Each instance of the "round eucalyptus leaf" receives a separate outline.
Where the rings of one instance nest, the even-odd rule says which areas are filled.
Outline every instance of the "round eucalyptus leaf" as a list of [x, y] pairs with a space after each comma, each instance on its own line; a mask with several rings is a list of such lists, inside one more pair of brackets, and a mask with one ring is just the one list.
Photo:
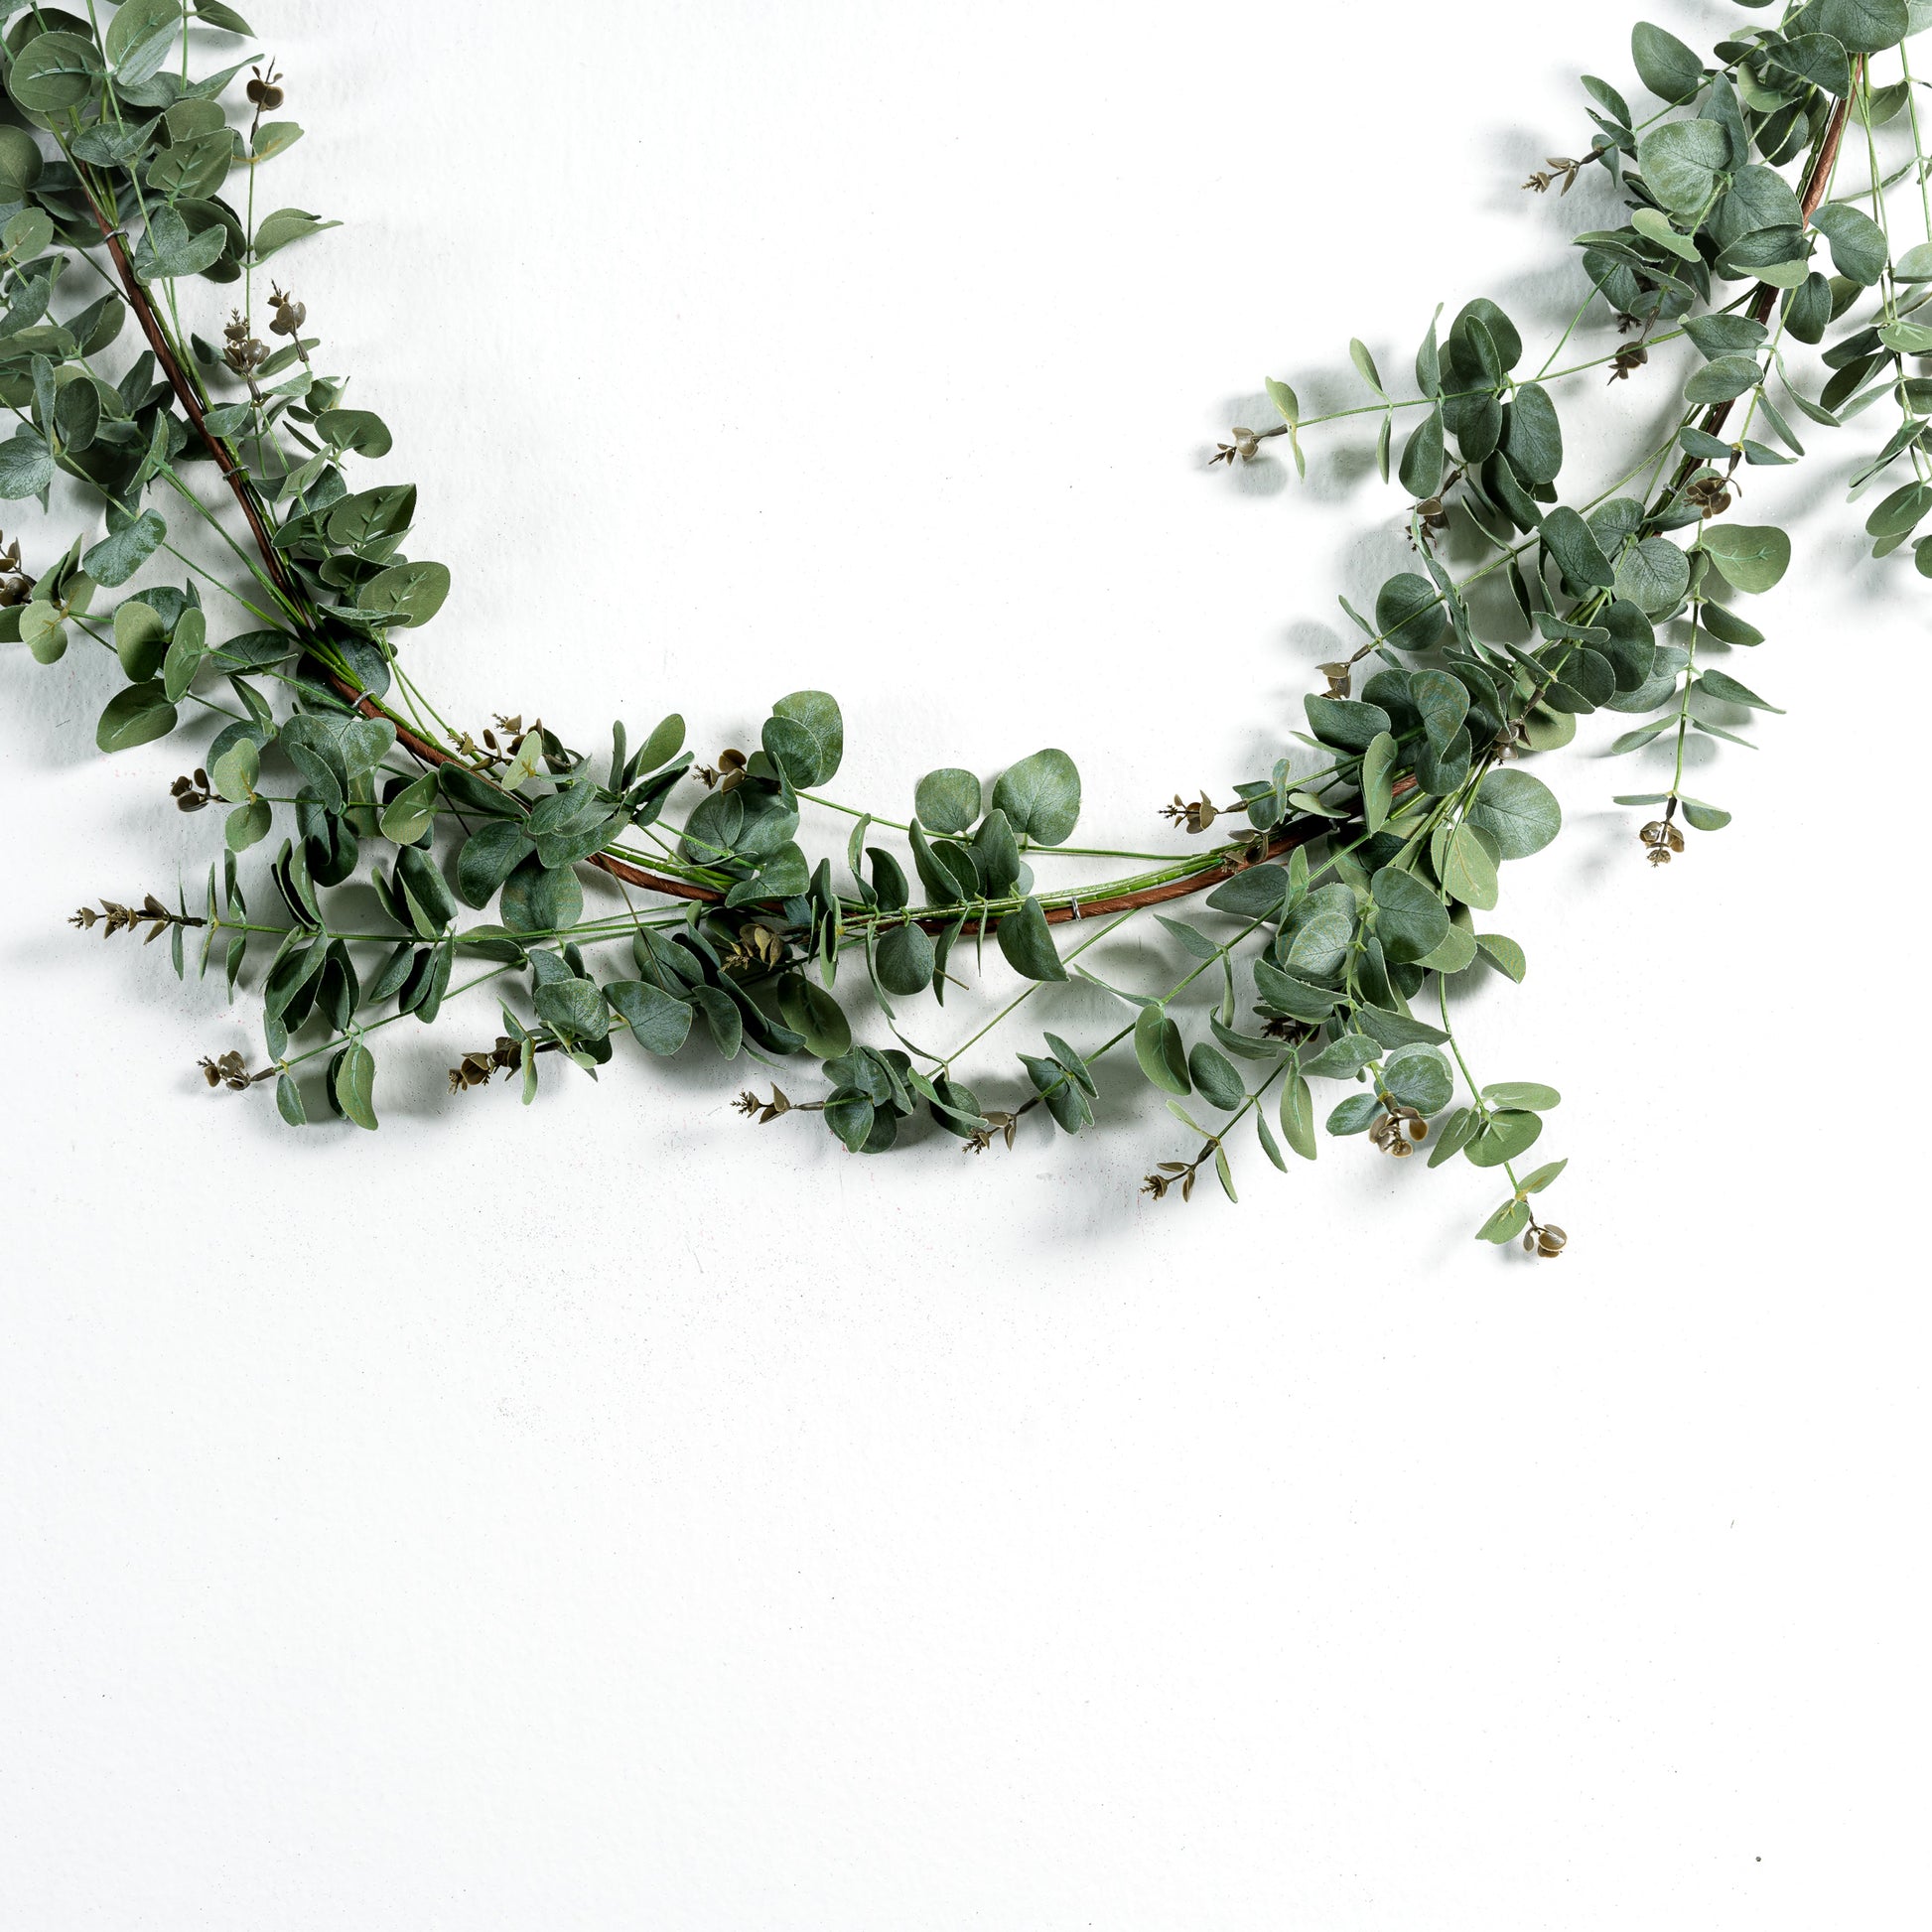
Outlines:
[[874, 1125], [874, 1106], [868, 1097], [854, 1088], [835, 1088], [825, 1103], [825, 1124], [845, 1143], [849, 1154], [858, 1154], [872, 1136]]
[[1326, 1131], [1333, 1136], [1346, 1136], [1365, 1132], [1377, 1117], [1386, 1111], [1378, 1097], [1371, 1092], [1347, 1097], [1332, 1109], [1325, 1122]]
[[1535, 1112], [1506, 1110], [1492, 1114], [1487, 1123], [1464, 1145], [1464, 1157], [1477, 1168], [1493, 1168], [1515, 1159], [1536, 1141], [1542, 1132], [1543, 1122]]
[[1618, 598], [1626, 600], [1653, 619], [1672, 611], [1688, 589], [1690, 574], [1689, 563], [1683, 551], [1661, 536], [1646, 537], [1623, 554], [1615, 568], [1615, 590]]
[[23, 202], [40, 179], [45, 163], [40, 147], [28, 130], [11, 126], [0, 127], [0, 202]]
[[1563, 439], [1557, 412], [1546, 390], [1531, 382], [1518, 389], [1507, 411], [1501, 451], [1518, 477], [1531, 483], [1553, 483], [1563, 466]]
[[360, 1038], [352, 1039], [337, 1060], [331, 1083], [335, 1100], [342, 1113], [356, 1125], [374, 1132], [378, 1125], [373, 1106], [373, 1087], [376, 1069], [373, 1054]]
[[102, 712], [96, 727], [96, 744], [101, 751], [110, 753], [130, 749], [170, 734], [179, 719], [176, 706], [168, 700], [161, 682], [151, 679], [129, 686], [116, 693]]
[[[773, 705], [773, 717], [786, 721], [797, 732], [807, 734], [816, 752], [805, 767], [805, 776], [793, 776], [793, 784], [808, 787], [827, 782], [837, 771], [843, 759], [844, 737], [842, 714], [837, 702], [829, 693], [804, 689], [781, 698]], [[794, 735], [787, 740], [795, 745], [798, 741]]]
[[1715, 121], [1692, 119], [1665, 122], [1644, 135], [1638, 142], [1637, 159], [1644, 181], [1665, 207], [1682, 214], [1699, 214], [1711, 201], [1719, 174], [1729, 162], [1729, 141], [1725, 129]]
[[1244, 1082], [1232, 1062], [1216, 1046], [1201, 1040], [1188, 1053], [1187, 1067], [1195, 1089], [1212, 1105], [1224, 1111], [1231, 1111], [1241, 1106], [1246, 1097]]
[[143, 681], [153, 678], [165, 659], [169, 646], [169, 627], [159, 612], [146, 603], [131, 599], [123, 602], [115, 612], [113, 622], [114, 646], [124, 671], [132, 680]]
[[1073, 760], [1064, 751], [1048, 748], [1032, 755], [1004, 772], [994, 786], [993, 804], [1004, 811], [1016, 835], [1046, 847], [1063, 844], [1075, 828], [1081, 804], [1081, 780]]
[[1632, 31], [1631, 48], [1633, 63], [1646, 87], [1669, 103], [1688, 101], [1702, 86], [1705, 68], [1693, 50], [1671, 33], [1648, 22], [1639, 22]]
[[1447, 1107], [1453, 1090], [1453, 1076], [1449, 1064], [1440, 1050], [1432, 1044], [1417, 1042], [1397, 1048], [1383, 1063], [1383, 1085], [1393, 1097], [1428, 1117]]
[[510, 932], [518, 934], [550, 933], [575, 925], [583, 913], [583, 887], [570, 867], [546, 869], [533, 851], [512, 870], [503, 886], [500, 903], [502, 922]]
[[15, 57], [7, 77], [7, 88], [21, 108], [50, 117], [80, 105], [91, 94], [103, 71], [100, 55], [91, 41], [76, 34], [56, 31], [37, 36]]
[[1371, 894], [1375, 907], [1375, 933], [1391, 963], [1424, 959], [1442, 943], [1449, 927], [1449, 913], [1440, 897], [1411, 873], [1384, 867], [1371, 881]]
[[876, 961], [879, 981], [887, 992], [908, 998], [923, 991], [932, 983], [935, 963], [933, 941], [918, 925], [907, 923], [891, 928], [880, 941], [876, 949]]
[[1485, 774], [1466, 818], [1489, 835], [1501, 860], [1514, 860], [1531, 856], [1551, 843], [1561, 830], [1563, 812], [1555, 796], [1535, 774], [1517, 768], [1499, 767]]
[[916, 782], [914, 803], [915, 815], [928, 830], [944, 834], [963, 833], [971, 829], [981, 815], [983, 796], [981, 781], [975, 773], [959, 767], [943, 767], [927, 773]]
[[442, 607], [451, 589], [450, 571], [439, 562], [423, 561], [389, 566], [363, 584], [356, 597], [357, 608], [377, 614], [391, 616], [399, 625], [412, 627], [430, 621]]
[[1773, 526], [1753, 526], [1719, 522], [1706, 528], [1700, 547], [1710, 556], [1725, 579], [1738, 590], [1751, 593], [1766, 592], [1778, 583], [1790, 563], [1791, 543], [1785, 532]]
[[1192, 1089], [1186, 1054], [1178, 1029], [1161, 1005], [1141, 1009], [1133, 1030], [1134, 1049], [1143, 1073], [1159, 1089], [1176, 1095], [1185, 1095]]

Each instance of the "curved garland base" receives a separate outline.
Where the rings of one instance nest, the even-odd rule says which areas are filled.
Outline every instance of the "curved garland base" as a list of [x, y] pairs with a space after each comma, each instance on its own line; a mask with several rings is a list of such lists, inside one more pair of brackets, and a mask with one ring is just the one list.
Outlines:
[[[1499, 868], [1547, 846], [1562, 822], [1549, 789], [1515, 760], [1567, 744], [1579, 715], [1605, 707], [1645, 718], [1615, 748], [1676, 750], [1668, 788], [1619, 801], [1651, 810], [1641, 846], [1659, 867], [1727, 814], [1681, 791], [1685, 743], [1765, 702], [1712, 659], [1762, 637], [1732, 603], [1773, 586], [1790, 560], [1784, 533], [1728, 518], [1737, 467], [1805, 457], [1784, 409], [1826, 429], [1889, 401], [1899, 423], [1855, 485], [1909, 471], [1869, 515], [1875, 555], [1899, 550], [1932, 508], [1932, 385], [1907, 365], [1931, 349], [1932, 225], [1904, 0], [1819, 0], [1720, 41], [1710, 62], [1646, 22], [1631, 46], [1653, 112], [1589, 76], [1591, 146], [1530, 177], [1538, 193], [1599, 170], [1614, 187], [1619, 223], [1577, 237], [1587, 291], [1573, 323], [1533, 374], [1509, 317], [1479, 298], [1420, 345], [1413, 394], [1393, 394], [1361, 343], [1350, 349], [1371, 401], [1312, 417], [1275, 380], [1276, 424], [1232, 431], [1217, 460], [1245, 462], [1343, 418], [1375, 421], [1383, 479], [1398, 473], [1418, 565], [1382, 585], [1360, 646], [1306, 703], [1309, 736], [1221, 804], [1175, 799], [1165, 815], [1191, 834], [1241, 830], [1191, 857], [1093, 854], [1073, 846], [1081, 778], [1063, 751], [1035, 752], [987, 786], [958, 766], [921, 777], [906, 821], [871, 816], [823, 796], [844, 753], [840, 708], [822, 691], [781, 698], [754, 750], [696, 766], [677, 716], [596, 764], [540, 724], [455, 730], [407, 674], [400, 646], [445, 601], [448, 571], [402, 552], [416, 518], [415, 486], [364, 481], [391, 433], [317, 364], [305, 307], [264, 274], [270, 260], [329, 224], [292, 207], [257, 215], [256, 175], [297, 140], [281, 76], [257, 61], [190, 78], [199, 43], [250, 31], [225, 5], [129, 0], [107, 19], [14, 9], [1, 56], [15, 124], [0, 125], [0, 382], [20, 426], [0, 451], [0, 495], [46, 501], [57, 473], [92, 494], [105, 528], [33, 577], [9, 553], [0, 635], [52, 664], [78, 638], [113, 652], [126, 676], [96, 730], [107, 753], [151, 742], [198, 713], [217, 724], [177, 803], [227, 808], [204, 902], [83, 907], [75, 924], [169, 935], [177, 971], [219, 957], [232, 995], [255, 959], [268, 1062], [206, 1061], [211, 1086], [270, 1084], [292, 1125], [317, 1108], [374, 1129], [377, 1034], [492, 986], [502, 1031], [451, 1069], [458, 1091], [514, 1070], [530, 1099], [546, 1059], [595, 1069], [623, 1035], [657, 1055], [703, 1039], [724, 1057], [818, 1068], [819, 1094], [740, 1098], [761, 1122], [812, 1111], [852, 1151], [882, 1153], [920, 1115], [977, 1150], [1012, 1141], [1031, 1112], [1073, 1134], [1096, 1124], [1094, 1063], [1124, 1044], [1191, 1138], [1144, 1186], [1187, 1197], [1207, 1167], [1230, 1195], [1237, 1127], [1278, 1167], [1316, 1154], [1315, 1081], [1345, 1082], [1326, 1131], [1501, 1172], [1510, 1190], [1479, 1232], [1553, 1258], [1566, 1237], [1536, 1213], [1561, 1160], [1518, 1173], [1559, 1096], [1540, 1082], [1477, 1084], [1450, 1026], [1448, 984], [1483, 960], [1520, 979], [1522, 948], [1479, 924], [1499, 898]], [[1148, 990], [1109, 987], [1123, 1024], [1083, 1046], [1046, 1032], [1019, 1061], [1012, 1100], [967, 1084], [959, 1062], [989, 1035], [1122, 921], [1199, 895], [1195, 920], [1161, 917], [1176, 971]], [[1565, 501], [1568, 453], [1553, 389], [1588, 372], [1655, 381], [1666, 345], [1683, 367], [1671, 433], [1607, 487]], [[989, 937], [1021, 986], [991, 1022], [944, 1055], [913, 1044], [899, 1028], [906, 1001], [943, 998]], [[1040, 888], [1034, 867], [1057, 855], [1140, 857], [1145, 871], [1095, 888]], [[796, 839], [807, 806], [849, 817], [845, 886]], [[269, 918], [250, 911], [236, 860], [277, 831]], [[348, 929], [335, 908], [351, 879], [374, 885], [387, 928]], [[226, 568], [207, 569], [171, 544], [163, 511], [219, 540]], [[183, 320], [207, 281], [231, 313], [215, 348]], [[1927, 238], [1895, 251], [1886, 206], [1901, 184]], [[585, 915], [583, 868], [624, 890], [623, 913]], [[1558, 367], [1579, 329], [1606, 324], [1614, 345]], [[73, 304], [64, 271], [84, 260], [111, 292]], [[131, 316], [140, 346], [111, 379], [105, 361]], [[665, 816], [689, 773], [704, 789], [674, 828]], [[1221, 997], [1203, 1017], [1180, 998], [1203, 977]], [[130, 589], [164, 555], [187, 579]], [[1822, 349], [1819, 393], [1789, 364]], [[1840, 182], [1846, 150], [1862, 150], [1863, 181]], [[242, 614], [217, 640], [210, 610]], [[887, 1046], [854, 1037], [868, 1014]]]

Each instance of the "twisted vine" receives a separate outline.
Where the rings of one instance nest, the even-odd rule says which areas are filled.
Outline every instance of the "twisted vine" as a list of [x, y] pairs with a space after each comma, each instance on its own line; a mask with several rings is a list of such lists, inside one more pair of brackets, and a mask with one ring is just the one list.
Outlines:
[[[829, 800], [845, 727], [830, 695], [801, 690], [774, 704], [756, 748], [697, 764], [678, 715], [594, 761], [539, 721], [452, 727], [406, 671], [400, 648], [448, 595], [444, 566], [408, 555], [416, 488], [363, 481], [392, 433], [317, 366], [306, 307], [262, 271], [331, 223], [292, 207], [257, 214], [256, 174], [298, 142], [282, 76], [256, 53], [196, 78], [196, 57], [253, 32], [219, 0], [128, 0], [117, 7], [8, 9], [0, 180], [0, 393], [17, 426], [0, 448], [0, 498], [49, 500], [58, 476], [90, 501], [96, 530], [37, 574], [0, 557], [0, 635], [50, 665], [78, 637], [111, 652], [124, 675], [95, 733], [109, 753], [211, 722], [177, 804], [225, 807], [224, 850], [199, 896], [82, 907], [76, 925], [167, 936], [177, 973], [219, 956], [232, 999], [246, 974], [261, 1001], [266, 1062], [227, 1052], [203, 1062], [211, 1086], [268, 1085], [292, 1126], [329, 1114], [375, 1129], [376, 1034], [491, 987], [501, 1030], [451, 1068], [453, 1091], [513, 1075], [531, 1101], [546, 1061], [596, 1071], [623, 1034], [653, 1055], [702, 1041], [722, 1056], [816, 1070], [819, 1092], [740, 1096], [759, 1122], [814, 1112], [852, 1152], [884, 1153], [923, 1118], [976, 1151], [1013, 1141], [1035, 1110], [1068, 1135], [1097, 1123], [1096, 1063], [1124, 1044], [1190, 1138], [1144, 1185], [1187, 1197], [1206, 1169], [1233, 1198], [1232, 1136], [1250, 1131], [1275, 1167], [1317, 1154], [1315, 1081], [1346, 1083], [1324, 1126], [1392, 1156], [1501, 1170], [1510, 1189], [1478, 1234], [1554, 1258], [1568, 1239], [1535, 1205], [1565, 1162], [1517, 1173], [1560, 1097], [1539, 1081], [1478, 1084], [1450, 1020], [1449, 983], [1485, 965], [1521, 980], [1523, 948], [1478, 922], [1499, 900], [1500, 871], [1558, 836], [1557, 801], [1520, 759], [1557, 751], [1597, 708], [1644, 717], [1612, 749], [1671, 759], [1667, 788], [1618, 800], [1653, 812], [1638, 836], [1659, 869], [1729, 815], [1683, 792], [1686, 746], [1772, 706], [1712, 659], [1763, 641], [1734, 600], [1771, 590], [1791, 559], [1784, 531], [1731, 518], [1744, 469], [1806, 458], [1785, 409], [1826, 430], [1888, 402], [1899, 422], [1853, 487], [1908, 470], [1866, 519], [1877, 558], [1904, 548], [1930, 576], [1932, 383], [1910, 365], [1931, 350], [1932, 209], [1907, 39], [1932, 11], [1904, 0], [1810, 0], [1720, 39], [1710, 58], [1640, 22], [1631, 57], [1654, 110], [1588, 75], [1590, 146], [1529, 177], [1539, 194], [1602, 174], [1615, 224], [1579, 235], [1584, 294], [1573, 321], [1533, 375], [1516, 325], [1481, 297], [1422, 341], [1412, 394], [1394, 395], [1361, 342], [1349, 352], [1372, 401], [1309, 416], [1289, 383], [1269, 380], [1278, 423], [1232, 430], [1215, 461], [1253, 463], [1326, 425], [1374, 422], [1382, 479], [1400, 481], [1417, 564], [1383, 583], [1353, 654], [1326, 665], [1298, 746], [1216, 802], [1175, 798], [1164, 815], [1200, 850], [1123, 855], [1072, 846], [1082, 782], [1064, 751], [1040, 750], [985, 783], [959, 766], [928, 771], [899, 821]], [[1604, 488], [1564, 501], [1565, 432], [1551, 388], [1591, 371], [1655, 382], [1668, 348], [1680, 405], [1669, 435]], [[1050, 1032], [971, 1086], [959, 1063], [1045, 986], [1078, 976], [1118, 1005], [1122, 1023], [1083, 1046]], [[985, 1026], [945, 1053], [910, 1038], [904, 1008], [983, 968], [987, 938], [1021, 986]], [[1149, 990], [1110, 986], [1075, 961], [1129, 918], [1199, 896], [1195, 919], [1160, 918], [1178, 974]], [[1140, 858], [1135, 875], [1086, 888], [1040, 886], [1034, 869], [1059, 856]], [[806, 809], [850, 818], [843, 871], [798, 843]], [[373, 885], [384, 928], [342, 924], [339, 888]], [[178, 548], [161, 508], [223, 547], [215, 570]], [[623, 911], [586, 912], [586, 868], [621, 889]], [[1893, 199], [1916, 204], [1924, 241], [1893, 245]], [[214, 346], [181, 313], [197, 301], [230, 315]], [[273, 858], [245, 890], [238, 860], [280, 832]], [[1557, 368], [1581, 330], [1614, 345]], [[1181, 998], [1203, 978], [1220, 996], [1202, 1021]], [[1861, 153], [1864, 178], [1840, 192], [1846, 152]], [[130, 316], [139, 348], [112, 361]]]

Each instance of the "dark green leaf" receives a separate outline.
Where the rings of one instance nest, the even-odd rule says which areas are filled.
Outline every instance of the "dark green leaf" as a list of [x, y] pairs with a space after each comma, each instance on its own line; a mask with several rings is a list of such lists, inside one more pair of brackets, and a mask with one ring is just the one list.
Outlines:
[[907, 997], [921, 993], [932, 983], [935, 965], [933, 942], [917, 924], [903, 924], [890, 929], [879, 942], [876, 951], [876, 964], [880, 983], [888, 993]]
[[1205, 903], [1214, 909], [1249, 918], [1267, 918], [1278, 912], [1288, 900], [1290, 881], [1285, 870], [1277, 865], [1258, 865], [1238, 872], [1207, 896]]
[[981, 782], [973, 772], [957, 767], [945, 767], [926, 773], [915, 786], [915, 815], [927, 829], [943, 834], [963, 833], [969, 830], [981, 815], [983, 797]]
[[1543, 1125], [1541, 1118], [1533, 1112], [1505, 1110], [1492, 1115], [1480, 1131], [1473, 1136], [1464, 1148], [1464, 1157], [1477, 1168], [1493, 1168], [1514, 1160], [1539, 1138]]
[[1395, 1099], [1428, 1117], [1446, 1108], [1453, 1090], [1453, 1075], [1447, 1059], [1434, 1044], [1416, 1043], [1397, 1048], [1384, 1062], [1382, 1084]]
[[1187, 1065], [1194, 1086], [1212, 1105], [1225, 1111], [1231, 1111], [1241, 1106], [1246, 1097], [1243, 1081], [1232, 1062], [1213, 1045], [1204, 1041], [1196, 1043], [1188, 1054]]
[[1608, 588], [1614, 580], [1613, 570], [1589, 528], [1575, 510], [1561, 505], [1547, 513], [1540, 530], [1541, 539], [1569, 582], [1580, 593], [1591, 588]]
[[1081, 803], [1081, 783], [1075, 763], [1064, 752], [1049, 747], [1011, 766], [994, 785], [993, 804], [1004, 811], [1017, 836], [1047, 846], [1063, 844], [1075, 828]]
[[174, 729], [178, 716], [176, 706], [167, 699], [162, 683], [152, 679], [123, 688], [108, 703], [97, 722], [96, 743], [101, 751], [110, 753], [129, 749], [167, 735]]
[[1284, 1084], [1279, 1117], [1284, 1137], [1293, 1151], [1302, 1158], [1311, 1161], [1317, 1159], [1317, 1146], [1311, 1092], [1306, 1079], [1292, 1070]]
[[338, 1060], [332, 1084], [335, 1099], [343, 1114], [359, 1127], [374, 1131], [378, 1126], [372, 1100], [375, 1065], [372, 1053], [358, 1037], [351, 1040]]
[[[292, 207], [276, 210], [265, 216], [256, 228], [253, 247], [253, 260], [259, 264], [291, 243], [320, 231], [340, 225], [339, 221], [322, 219], [310, 212]], [[381, 454], [371, 451], [364, 454]]]
[[1144, 1074], [1159, 1089], [1182, 1096], [1192, 1090], [1186, 1055], [1179, 1031], [1161, 1005], [1142, 1008], [1133, 1029], [1133, 1042], [1137, 1058]]
[[1490, 770], [1483, 778], [1467, 814], [1468, 821], [1488, 833], [1501, 859], [1512, 860], [1528, 857], [1546, 847], [1561, 831], [1562, 810], [1547, 785], [1528, 771], [1505, 767]]
[[1443, 414], [1440, 407], [1423, 417], [1407, 438], [1399, 464], [1399, 480], [1411, 496], [1421, 499], [1433, 497], [1441, 485], [1445, 447]]
[[1631, 44], [1633, 62], [1644, 84], [1662, 99], [1675, 104], [1689, 99], [1700, 90], [1704, 75], [1703, 64], [1687, 45], [1669, 32], [1647, 22], [1639, 22], [1632, 31]]
[[1790, 561], [1790, 543], [1787, 534], [1773, 526], [1752, 526], [1722, 522], [1708, 526], [1699, 543], [1727, 581], [1742, 592], [1762, 592], [1770, 589], [1781, 579]]
[[1037, 898], [1029, 897], [1019, 909], [1002, 917], [995, 931], [1000, 949], [1012, 969], [1029, 979], [1039, 982], [1062, 982], [1067, 976], [1054, 947], [1043, 911]]
[[1673, 211], [1688, 215], [1700, 213], [1713, 198], [1718, 174], [1729, 161], [1728, 138], [1723, 126], [1711, 119], [1669, 121], [1651, 130], [1638, 141], [1637, 158], [1644, 180], [1662, 205]]
[[1533, 382], [1518, 389], [1508, 409], [1501, 450], [1518, 476], [1531, 483], [1551, 483], [1560, 472], [1563, 459], [1563, 440], [1557, 413], [1545, 389]]
[[1813, 225], [1827, 236], [1834, 264], [1841, 275], [1864, 288], [1877, 283], [1889, 259], [1883, 231], [1867, 214], [1844, 202], [1826, 202], [1812, 216]]

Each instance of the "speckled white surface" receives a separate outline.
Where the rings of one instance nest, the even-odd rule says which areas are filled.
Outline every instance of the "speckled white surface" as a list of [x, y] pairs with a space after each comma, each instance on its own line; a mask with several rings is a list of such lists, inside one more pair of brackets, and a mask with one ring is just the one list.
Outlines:
[[[1571, 1258], [1543, 1270], [1468, 1240], [1497, 1189], [1470, 1169], [1393, 1173], [1356, 1140], [1283, 1178], [1247, 1150], [1241, 1206], [1136, 1200], [1141, 1168], [1171, 1150], [1156, 1113], [1083, 1144], [850, 1160], [810, 1123], [747, 1130], [715, 1065], [617, 1066], [540, 1101], [438, 1092], [455, 1028], [385, 1060], [382, 1134], [284, 1132], [267, 1109], [203, 1091], [195, 1058], [255, 1039], [246, 1012], [60, 923], [81, 897], [199, 876], [212, 827], [165, 809], [181, 746], [95, 756], [101, 667], [0, 659], [1, 967], [8, 993], [7, 1268], [0, 1309], [0, 1927], [390, 1932], [426, 1928], [1317, 1928], [1327, 1932], [1743, 1932], [1900, 1922], [1925, 1811], [1924, 1301], [1908, 1109], [1924, 1087], [1909, 904], [1918, 743], [1896, 694], [1922, 675], [1926, 587], [1864, 572], [1837, 490], [1863, 430], [1828, 450], [1794, 529], [1809, 582], [1767, 598], [1750, 682], [1788, 705], [1701, 785], [1739, 821], [1659, 878], [1608, 794], [1642, 786], [1582, 751], [1544, 761], [1573, 829], [1511, 878], [1498, 922], [1530, 951], [1527, 985], [1487, 984], [1466, 1015], [1484, 1077], [1552, 1080]], [[993, 5], [257, 4], [310, 137], [280, 164], [271, 195], [346, 221], [279, 263], [424, 493], [418, 541], [458, 582], [415, 661], [452, 715], [537, 710], [581, 741], [681, 708], [703, 747], [743, 741], [773, 694], [822, 683], [845, 700], [851, 752], [837, 791], [892, 811], [920, 770], [1065, 745], [1087, 771], [1089, 839], [1140, 845], [1174, 788], [1224, 787], [1277, 746], [1339, 620], [1404, 553], [1361, 441], [1319, 444], [1306, 488], [1271, 464], [1228, 480], [1201, 460], [1271, 372], [1339, 400], [1350, 333], [1402, 370], [1435, 303], [1488, 292], [1529, 318], [1568, 312], [1561, 238], [1606, 206], [1520, 196], [1525, 169], [1586, 139], [1565, 71], [1628, 72], [1618, 10]], [[1591, 405], [1646, 426], [1664, 398], [1636, 381]], [[1825, 730], [1853, 719], [1870, 736], [1843, 780]], [[1680, 32], [1733, 10], [1661, 6]]]

